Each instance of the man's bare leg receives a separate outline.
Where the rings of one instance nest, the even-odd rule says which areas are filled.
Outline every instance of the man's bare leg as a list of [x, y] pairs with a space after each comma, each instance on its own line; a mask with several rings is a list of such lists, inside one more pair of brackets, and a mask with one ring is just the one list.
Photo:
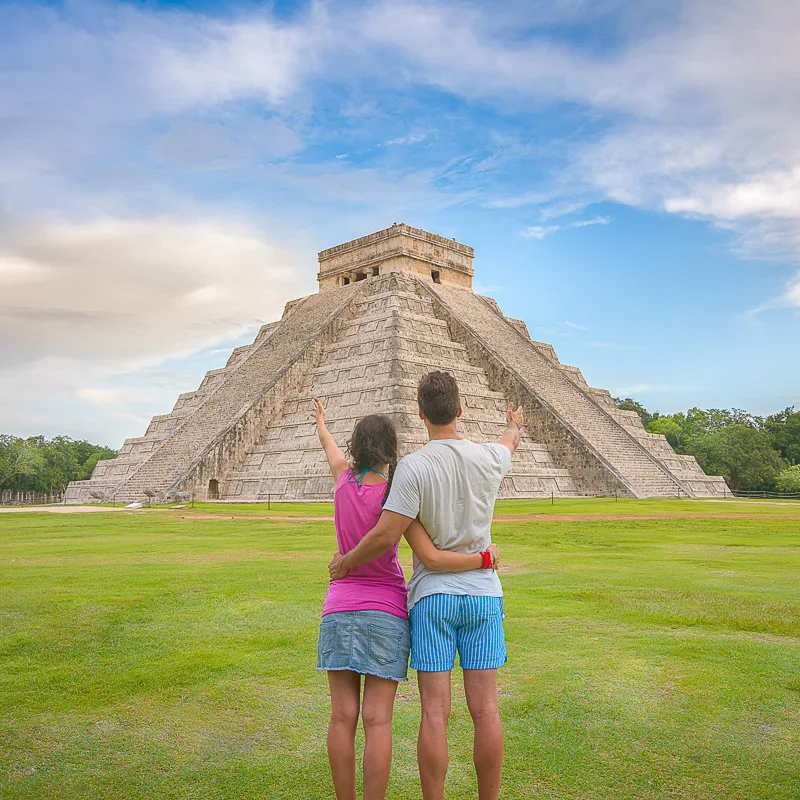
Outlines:
[[451, 708], [450, 671], [434, 672], [425, 672], [419, 671], [417, 675], [422, 709], [417, 751], [419, 769], [423, 796], [423, 800], [443, 800], [445, 780], [448, 764], [447, 726]]
[[474, 740], [474, 762], [477, 775], [479, 800], [498, 800], [502, 773], [504, 741], [499, 711], [496, 669], [470, 670], [465, 669], [463, 673], [466, 698], [475, 729]]

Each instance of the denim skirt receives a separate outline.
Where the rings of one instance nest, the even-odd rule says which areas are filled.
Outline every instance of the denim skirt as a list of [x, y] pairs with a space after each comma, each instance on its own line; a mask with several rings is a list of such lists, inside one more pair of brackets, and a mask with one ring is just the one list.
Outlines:
[[323, 616], [319, 630], [317, 670], [330, 671], [346, 670], [396, 681], [406, 680], [411, 640], [409, 621], [386, 612], [369, 610], [331, 613]]

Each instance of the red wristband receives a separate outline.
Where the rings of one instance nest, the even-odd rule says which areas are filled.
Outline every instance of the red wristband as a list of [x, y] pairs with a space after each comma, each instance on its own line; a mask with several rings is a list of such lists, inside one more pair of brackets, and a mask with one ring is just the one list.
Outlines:
[[482, 562], [481, 569], [492, 569], [493, 561], [492, 555], [490, 551], [486, 551], [479, 553], [482, 557]]

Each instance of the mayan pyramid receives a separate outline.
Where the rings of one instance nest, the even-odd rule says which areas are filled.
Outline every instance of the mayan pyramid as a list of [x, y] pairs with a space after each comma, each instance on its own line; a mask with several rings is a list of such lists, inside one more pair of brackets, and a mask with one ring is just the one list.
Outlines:
[[497, 439], [505, 427], [504, 412], [509, 399], [524, 406], [527, 429], [501, 490], [501, 497], [613, 495], [635, 497], [722, 496], [727, 488], [722, 478], [706, 476], [692, 456], [676, 455], [663, 436], [646, 433], [636, 413], [618, 410], [608, 391], [589, 387], [578, 368], [561, 364], [551, 345], [531, 340], [524, 322], [504, 316], [496, 301], [472, 292], [473, 250], [464, 244], [398, 223], [392, 227], [320, 252], [319, 293], [289, 302], [280, 321], [263, 326], [252, 344], [234, 349], [224, 368], [208, 372], [196, 391], [180, 395], [171, 413], [154, 417], [143, 437], [127, 439], [116, 459], [99, 462], [90, 480], [69, 484], [68, 502], [163, 500], [189, 496], [230, 501], [330, 500], [333, 487], [310, 414], [314, 395], [326, 403], [329, 428], [343, 447], [357, 418], [377, 411], [393, 417], [404, 454], [423, 446], [427, 435], [416, 411], [416, 386], [421, 375], [435, 368], [453, 373], [460, 387], [464, 412], [460, 423], [461, 435], [479, 442]]

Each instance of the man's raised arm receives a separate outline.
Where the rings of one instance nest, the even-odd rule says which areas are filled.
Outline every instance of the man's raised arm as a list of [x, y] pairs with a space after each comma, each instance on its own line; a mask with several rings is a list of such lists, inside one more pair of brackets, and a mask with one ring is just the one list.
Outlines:
[[522, 407], [520, 405], [515, 411], [513, 403], [509, 403], [507, 411], [506, 419], [508, 427], [499, 440], [499, 443], [507, 447], [513, 455], [520, 442], [520, 432], [524, 424]]
[[390, 511], [384, 510], [375, 526], [364, 537], [355, 548], [344, 555], [336, 555], [329, 565], [330, 580], [338, 580], [345, 577], [350, 570], [374, 560], [382, 555], [390, 549], [398, 542], [412, 522], [412, 518]]

